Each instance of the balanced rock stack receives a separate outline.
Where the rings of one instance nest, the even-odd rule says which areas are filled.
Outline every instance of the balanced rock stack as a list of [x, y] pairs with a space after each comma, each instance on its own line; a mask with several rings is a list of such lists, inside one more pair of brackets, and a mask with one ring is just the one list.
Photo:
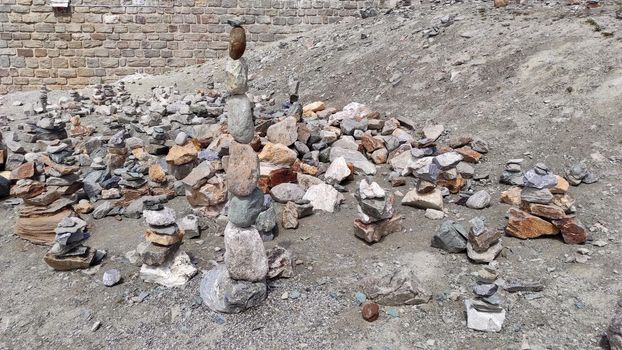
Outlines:
[[392, 194], [386, 195], [385, 191], [375, 182], [368, 183], [364, 178], [360, 183], [355, 195], [358, 202], [358, 206], [359, 218], [354, 221], [354, 230], [357, 237], [369, 243], [379, 242], [383, 237], [402, 229], [400, 215], [396, 216], [394, 206], [396, 197]]
[[562, 177], [551, 173], [546, 165], [539, 163], [534, 168], [527, 171], [522, 178], [523, 188], [515, 187], [501, 194], [501, 202], [514, 205], [520, 208], [512, 207], [508, 210], [509, 220], [506, 229], [508, 235], [524, 239], [535, 238], [540, 236], [562, 234], [564, 241], [569, 244], [581, 244], [587, 240], [587, 230], [575, 216], [576, 211], [574, 198], [568, 193], [569, 183]]
[[128, 154], [128, 150], [126, 146], [125, 139], [125, 131], [121, 130], [115, 134], [111, 137], [108, 143], [108, 154], [106, 159], [107, 163], [108, 171], [111, 173], [116, 169], [123, 167]]
[[200, 294], [205, 304], [212, 310], [228, 313], [237, 313], [260, 304], [267, 296], [266, 278], [268, 271], [268, 260], [259, 231], [253, 224], [264, 207], [264, 195], [257, 186], [259, 175], [259, 160], [250, 143], [254, 137], [254, 126], [251, 102], [245, 94], [247, 90], [247, 65], [242, 56], [246, 46], [245, 31], [241, 26], [242, 21], [236, 19], [228, 21], [233, 27], [230, 34], [229, 59], [226, 68], [226, 85], [230, 95], [227, 101], [228, 127], [233, 140], [229, 148], [229, 159], [226, 171], [227, 186], [230, 194], [228, 215], [229, 221], [224, 231], [225, 253], [225, 266], [220, 265], [207, 272], [201, 283]]
[[86, 230], [88, 224], [83, 220], [76, 217], [66, 217], [59, 222], [55, 230], [55, 235], [54, 244], [44, 257], [44, 261], [52, 268], [59, 271], [65, 271], [77, 269], [84, 269], [90, 267], [95, 263], [100, 261], [106, 253], [83, 245], [82, 243], [89, 238], [89, 234]]
[[493, 261], [503, 248], [500, 239], [503, 233], [502, 230], [491, 229], [487, 227], [483, 218], [477, 217], [470, 221], [471, 225], [471, 228], [468, 235], [467, 252], [468, 257], [473, 261], [479, 263], [489, 263]]
[[144, 234], [146, 242], [142, 243], [138, 246], [137, 251], [143, 263], [140, 272], [141, 278], [147, 282], [157, 283], [166, 287], [175, 287], [182, 286], [187, 282], [197, 273], [197, 269], [193, 266], [188, 255], [183, 251], [179, 250], [184, 236], [183, 230], [177, 225], [175, 213], [171, 208], [163, 206], [159, 203], [144, 203], [147, 209], [142, 212], [148, 227]]
[[198, 153], [201, 147], [188, 137], [182, 138], [176, 139], [176, 144], [170, 148], [166, 157], [166, 162], [168, 163], [169, 173], [179, 180], [185, 178], [194, 169]]

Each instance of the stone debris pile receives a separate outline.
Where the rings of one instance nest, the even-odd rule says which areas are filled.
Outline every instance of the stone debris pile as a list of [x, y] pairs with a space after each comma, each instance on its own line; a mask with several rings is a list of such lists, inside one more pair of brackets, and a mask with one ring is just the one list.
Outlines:
[[147, 282], [157, 283], [166, 287], [177, 287], [182, 286], [196, 274], [197, 270], [192, 263], [187, 253], [179, 249], [185, 234], [176, 223], [175, 212], [170, 208], [157, 203], [144, 203], [147, 209], [142, 213], [148, 227], [144, 232], [145, 242], [141, 243], [136, 250], [141, 259], [143, 264], [140, 270], [140, 277]]
[[[427, 216], [433, 218], [442, 218], [444, 214], [436, 212], [444, 210], [443, 197], [453, 194], [460, 194], [459, 198], [455, 202], [476, 209], [482, 209], [488, 206], [490, 202], [490, 195], [485, 191], [480, 191], [472, 194], [473, 180], [482, 180], [487, 176], [476, 174], [474, 167], [489, 150], [489, 146], [484, 140], [464, 135], [453, 137], [447, 140], [447, 145], [440, 144], [438, 140], [445, 132], [443, 125], [432, 125], [424, 128], [421, 132], [422, 138], [417, 140], [411, 139], [390, 152], [388, 162], [394, 171], [388, 176], [394, 185], [401, 185], [405, 183], [404, 176], [413, 175], [417, 180], [416, 187], [408, 192], [402, 199], [401, 204], [427, 210]], [[403, 138], [411, 135], [401, 132], [396, 132]], [[399, 121], [388, 120], [395, 126], [399, 126]]]
[[522, 187], [513, 187], [501, 194], [501, 202], [513, 205], [508, 210], [508, 223], [505, 230], [508, 235], [524, 239], [556, 235], [561, 233], [564, 241], [569, 244], [578, 244], [585, 243], [588, 237], [586, 229], [576, 216], [575, 200], [569, 192], [569, 182], [560, 176], [553, 174], [545, 164], [538, 163], [535, 167], [524, 173], [520, 182]]
[[87, 223], [82, 219], [75, 217], [68, 217], [61, 220], [56, 227], [54, 243], [44, 257], [44, 261], [55, 270], [61, 271], [65, 271], [77, 269], [85, 269], [101, 261], [106, 253], [83, 245], [83, 242], [91, 236], [87, 231]]

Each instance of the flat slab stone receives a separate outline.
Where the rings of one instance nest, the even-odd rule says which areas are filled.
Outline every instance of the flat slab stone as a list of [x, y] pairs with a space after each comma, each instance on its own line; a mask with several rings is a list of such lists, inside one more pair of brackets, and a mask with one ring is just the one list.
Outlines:
[[352, 163], [354, 169], [367, 175], [375, 175], [377, 171], [376, 166], [370, 161], [361, 153], [355, 150], [340, 148], [336, 147], [332, 147], [330, 151], [330, 158], [331, 162], [340, 157], [343, 157], [347, 163]]

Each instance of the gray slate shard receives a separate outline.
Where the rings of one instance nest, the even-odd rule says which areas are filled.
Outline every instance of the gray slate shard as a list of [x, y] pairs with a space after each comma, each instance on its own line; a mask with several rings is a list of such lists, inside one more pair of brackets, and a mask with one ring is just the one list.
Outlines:
[[264, 301], [267, 296], [267, 286], [264, 281], [252, 282], [231, 279], [224, 264], [220, 264], [215, 267], [206, 273], [201, 281], [200, 288], [200, 295], [203, 301], [211, 310], [226, 313], [239, 313], [245, 310], [259, 305]]
[[256, 187], [255, 190], [248, 196], [240, 197], [231, 195], [228, 205], [228, 219], [235, 225], [241, 227], [248, 227], [254, 224], [258, 216], [263, 209], [264, 197], [263, 192]]
[[524, 174], [523, 179], [524, 186], [538, 189], [549, 188], [554, 187], [557, 183], [557, 179], [555, 175], [549, 174], [543, 174], [545, 175], [540, 174], [534, 169], [530, 169]]
[[465, 251], [467, 246], [467, 236], [468, 234], [462, 225], [456, 223], [450, 220], [442, 222], [439, 232], [433, 236], [431, 244], [432, 247], [442, 249], [450, 253], [459, 253]]

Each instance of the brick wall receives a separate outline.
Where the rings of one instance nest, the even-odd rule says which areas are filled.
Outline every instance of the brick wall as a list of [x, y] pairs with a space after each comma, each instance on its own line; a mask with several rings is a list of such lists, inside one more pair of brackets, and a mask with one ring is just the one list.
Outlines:
[[43, 83], [55, 89], [82, 86], [115, 80], [122, 76], [137, 73], [157, 74], [173, 68], [203, 63], [207, 58], [219, 57], [226, 54], [229, 27], [226, 23], [227, 18], [241, 16], [245, 17], [248, 45], [281, 39], [287, 35], [308, 30], [314, 26], [336, 22], [345, 17], [358, 16], [360, 9], [371, 7], [387, 7], [392, 0], [129, 0], [71, 0], [71, 10], [67, 13], [56, 12], [43, 0], [0, 0], [0, 95], [12, 91], [38, 89]]

